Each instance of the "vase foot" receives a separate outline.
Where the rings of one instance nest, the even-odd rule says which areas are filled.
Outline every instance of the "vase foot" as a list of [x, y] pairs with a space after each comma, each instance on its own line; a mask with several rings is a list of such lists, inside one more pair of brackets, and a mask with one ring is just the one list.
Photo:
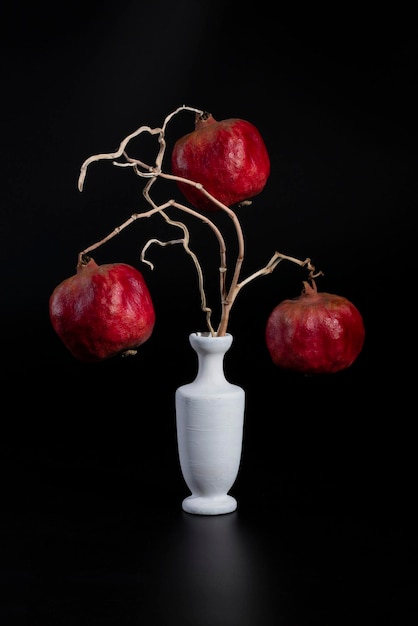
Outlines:
[[195, 496], [191, 495], [184, 499], [182, 503], [182, 508], [185, 512], [200, 515], [215, 515], [231, 513], [237, 509], [237, 502], [235, 498], [229, 495], [217, 496]]

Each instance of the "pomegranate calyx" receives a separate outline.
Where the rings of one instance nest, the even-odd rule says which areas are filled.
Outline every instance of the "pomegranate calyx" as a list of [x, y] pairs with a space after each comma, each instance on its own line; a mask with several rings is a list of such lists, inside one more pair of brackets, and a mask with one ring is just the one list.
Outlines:
[[317, 293], [317, 288], [315, 280], [311, 279], [311, 280], [310, 284], [308, 281], [303, 281], [303, 285], [304, 287], [302, 293], [305, 295], [310, 295], [308, 296], [316, 295]]
[[212, 115], [212, 114], [208, 112], [204, 112], [196, 115], [195, 122], [195, 130], [198, 130], [208, 125], [216, 123], [215, 117], [214, 119]]
[[83, 270], [88, 267], [93, 268], [91, 267], [96, 267], [97, 265], [93, 258], [86, 255], [81, 255], [78, 260], [78, 262], [76, 268], [77, 272], [79, 272]]

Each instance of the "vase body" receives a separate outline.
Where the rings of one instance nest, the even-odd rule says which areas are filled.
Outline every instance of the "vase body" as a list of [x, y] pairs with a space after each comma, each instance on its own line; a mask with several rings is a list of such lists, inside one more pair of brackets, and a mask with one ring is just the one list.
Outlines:
[[214, 337], [207, 333], [192, 333], [188, 339], [198, 358], [198, 370], [195, 380], [178, 388], [175, 395], [176, 422], [179, 460], [183, 477], [192, 494], [182, 501], [183, 510], [189, 513], [204, 515], [215, 515], [233, 512], [237, 507], [237, 500], [228, 493], [237, 478], [241, 459], [242, 450], [245, 404], [245, 391], [240, 387], [227, 381], [224, 372], [224, 357], [234, 340], [230, 334], [220, 337]]

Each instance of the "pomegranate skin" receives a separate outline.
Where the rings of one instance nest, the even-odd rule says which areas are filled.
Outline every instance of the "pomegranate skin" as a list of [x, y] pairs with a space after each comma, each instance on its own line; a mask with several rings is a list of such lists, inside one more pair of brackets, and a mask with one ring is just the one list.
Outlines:
[[363, 319], [358, 309], [345, 297], [316, 290], [316, 286], [312, 287], [304, 282], [305, 288], [301, 295], [293, 299], [284, 300], [273, 309], [267, 321], [265, 332], [266, 345], [273, 363], [281, 368], [307, 374], [330, 374], [346, 369], [355, 361], [363, 348], [365, 337], [365, 329]]
[[[257, 128], [246, 120], [232, 118], [220, 121], [215, 120], [212, 115], [207, 113], [196, 117], [194, 130], [177, 140], [174, 145], [171, 157], [171, 166], [172, 174], [202, 184], [206, 191], [227, 207], [249, 200], [260, 193], [264, 188], [270, 174], [270, 161], [266, 146]], [[193, 186], [178, 181], [178, 187], [189, 202], [196, 208], [205, 212], [217, 211], [221, 208]]]
[[142, 274], [132, 266], [120, 263], [98, 265], [91, 257], [86, 263], [77, 265], [77, 273], [63, 281], [53, 290], [49, 300], [49, 312], [52, 325], [57, 334], [74, 357], [81, 361], [93, 363], [105, 360], [129, 350], [137, 348], [151, 337], [155, 322], [155, 311], [149, 291]]

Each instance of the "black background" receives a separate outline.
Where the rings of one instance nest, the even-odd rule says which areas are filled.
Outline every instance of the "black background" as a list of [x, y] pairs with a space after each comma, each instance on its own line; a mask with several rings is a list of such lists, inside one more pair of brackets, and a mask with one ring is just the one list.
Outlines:
[[[400, 7], [366, 12], [364, 5], [318, 11], [317, 7], [246, 7], [236, 2], [181, 2], [65, 3], [51, 5], [15, 3], [2, 13], [1, 213], [2, 460], [1, 624], [60, 625], [189, 624], [196, 626], [397, 624], [417, 624], [416, 450], [414, 431], [415, 304], [416, 116], [417, 42], [413, 18]], [[93, 165], [82, 194], [76, 187], [81, 162], [93, 153], [114, 151], [123, 137], [142, 125], [160, 126], [167, 115], [183, 104], [210, 111], [217, 120], [238, 116], [257, 125], [270, 152], [272, 171], [264, 192], [239, 213], [246, 239], [245, 273], [263, 267], [275, 250], [311, 261], [324, 272], [318, 288], [348, 297], [362, 311], [367, 341], [357, 361], [346, 371], [325, 378], [302, 377], [277, 370], [270, 362], [263, 340], [267, 315], [280, 300], [298, 295], [305, 275], [296, 266], [281, 264], [272, 275], [251, 283], [236, 299], [229, 326], [235, 340], [225, 362], [228, 378], [246, 389], [247, 407], [242, 467], [233, 492], [239, 502], [237, 513], [210, 519], [183, 514], [180, 501], [188, 494], [178, 467], [173, 403], [175, 388], [193, 378], [196, 365], [187, 334], [204, 327], [194, 271], [180, 248], [153, 249], [154, 272], [141, 264], [138, 256], [147, 238], [160, 235], [161, 220], [140, 220], [93, 255], [98, 262], [128, 262], [144, 271], [158, 313], [154, 334], [134, 359], [115, 359], [93, 366], [75, 362], [53, 332], [48, 317], [48, 298], [56, 285], [75, 271], [78, 253], [143, 207], [141, 180], [106, 163]], [[216, 297], [218, 259], [203, 227], [196, 223], [192, 241], [207, 266], [209, 293]], [[192, 129], [193, 115], [182, 113], [171, 128], [181, 134]]]

